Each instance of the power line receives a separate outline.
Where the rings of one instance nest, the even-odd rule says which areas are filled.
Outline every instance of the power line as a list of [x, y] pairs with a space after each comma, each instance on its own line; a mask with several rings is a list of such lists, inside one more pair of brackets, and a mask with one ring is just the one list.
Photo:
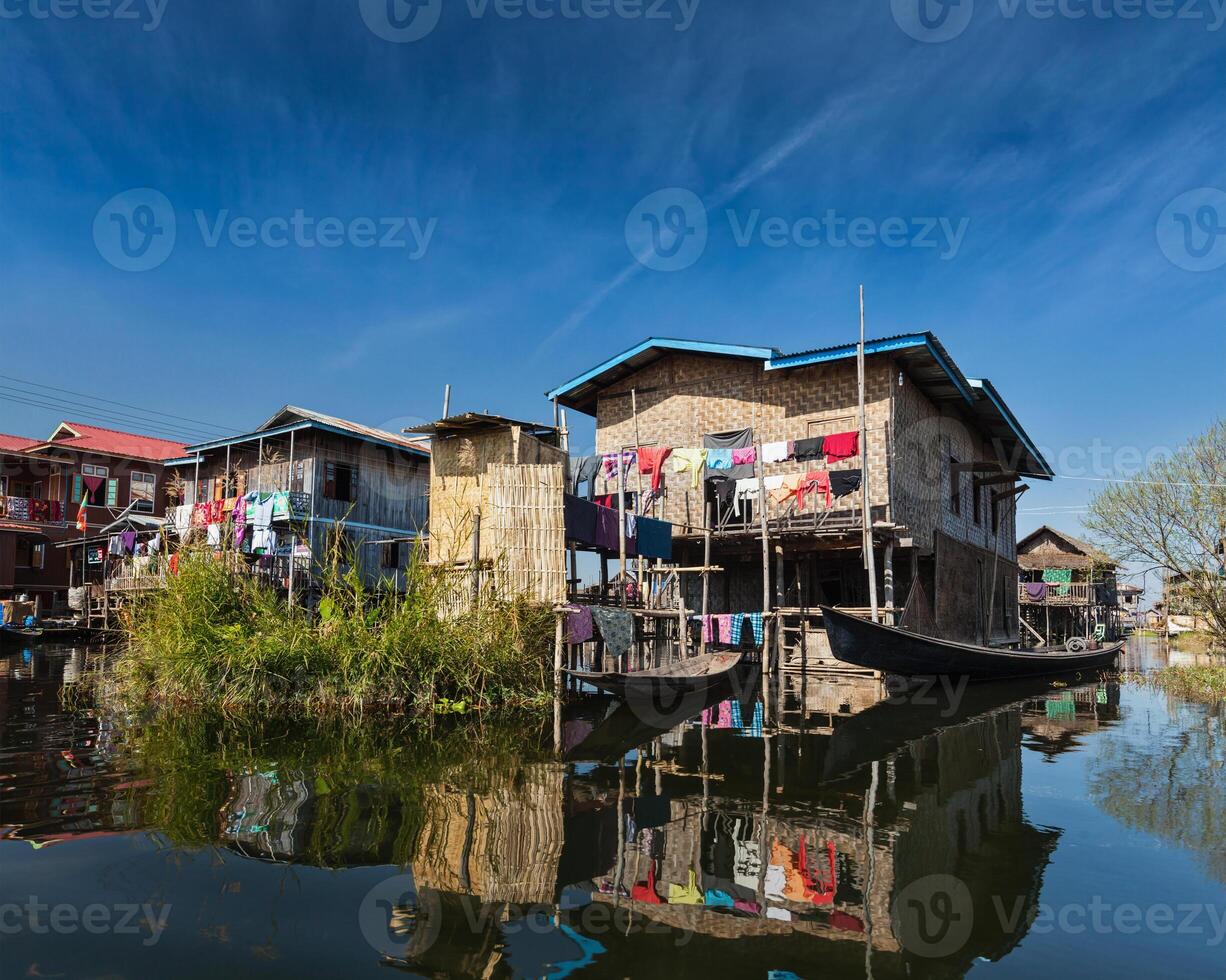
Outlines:
[[[169, 420], [189, 423], [193, 431], [201, 429], [236, 434], [238, 430], [202, 420], [163, 412], [112, 399], [105, 398], [66, 388], [44, 384], [6, 375], [0, 375], [0, 379], [10, 381], [31, 388], [36, 388], [68, 394], [94, 402], [117, 406], [135, 411], [144, 416], [154, 416]], [[20, 392], [19, 393], [32, 396], [49, 398], [54, 397], [35, 392]]]
[[[146, 421], [139, 420], [135, 423], [121, 423], [114, 417], [100, 415], [77, 408], [72, 408], [73, 413], [85, 421], [108, 426], [119, 424], [134, 425], [143, 430], [145, 434], [171, 439], [175, 441], [185, 441], [190, 443], [192, 439], [183, 440], [184, 433], [172, 433], [150, 424]], [[62, 405], [55, 405], [7, 394], [0, 393], [0, 400], [51, 410], [57, 413], [62, 413], [64, 409]]]
[[1212, 482], [1186, 482], [1164, 481], [1150, 481], [1133, 478], [1111, 478], [1067, 475], [1056, 473], [1056, 477], [1060, 479], [1154, 486], [1167, 486], [1193, 488], [1198, 487], [1226, 488], [1226, 483]]

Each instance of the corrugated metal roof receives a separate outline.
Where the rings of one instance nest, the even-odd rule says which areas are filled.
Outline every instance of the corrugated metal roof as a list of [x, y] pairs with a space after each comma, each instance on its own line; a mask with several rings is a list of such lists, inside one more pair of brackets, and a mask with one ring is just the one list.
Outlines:
[[[186, 446], [178, 442], [66, 420], [60, 423], [47, 441], [37, 444], [39, 449], [62, 447], [70, 448], [78, 451], [155, 461], [160, 461], [184, 455]], [[60, 436], [60, 432], [68, 432], [68, 436]]]
[[368, 426], [348, 420], [292, 405], [285, 405], [269, 419], [253, 431], [235, 436], [191, 445], [184, 448], [176, 462], [193, 462], [195, 454], [227, 446], [253, 441], [261, 437], [284, 434], [297, 430], [314, 427], [405, 450], [428, 456], [429, 446], [400, 434]]
[[21, 452], [41, 444], [38, 440], [10, 434], [0, 434], [0, 450]]
[[525, 421], [492, 414], [468, 412], [405, 429], [404, 432], [432, 435], [501, 427], [517, 426], [529, 431], [530, 434], [553, 434], [558, 431], [554, 426], [541, 423]]

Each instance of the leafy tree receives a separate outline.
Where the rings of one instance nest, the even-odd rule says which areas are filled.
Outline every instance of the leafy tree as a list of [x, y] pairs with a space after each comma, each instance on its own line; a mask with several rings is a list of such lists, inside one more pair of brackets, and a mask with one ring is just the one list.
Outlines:
[[1181, 578], [1180, 592], [1206, 619], [1211, 632], [1219, 639], [1226, 639], [1226, 556], [1222, 555], [1226, 534], [1226, 420], [1218, 420], [1204, 433], [1128, 482], [1110, 485], [1092, 498], [1084, 524], [1124, 559], [1149, 562]]

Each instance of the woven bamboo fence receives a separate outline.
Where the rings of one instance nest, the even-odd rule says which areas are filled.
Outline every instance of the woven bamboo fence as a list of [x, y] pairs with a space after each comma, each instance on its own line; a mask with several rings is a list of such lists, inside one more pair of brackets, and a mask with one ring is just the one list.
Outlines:
[[492, 552], [497, 555], [496, 566], [501, 577], [500, 592], [505, 596], [527, 594], [544, 603], [561, 603], [566, 599], [566, 557], [563, 503], [564, 483], [563, 467], [554, 464], [528, 465], [493, 464], [488, 471], [492, 509], [490, 524]]

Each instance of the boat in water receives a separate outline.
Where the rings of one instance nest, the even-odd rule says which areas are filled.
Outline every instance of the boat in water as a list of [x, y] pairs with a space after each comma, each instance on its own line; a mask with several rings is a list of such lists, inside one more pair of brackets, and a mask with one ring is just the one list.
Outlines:
[[832, 654], [842, 662], [891, 674], [920, 678], [940, 676], [964, 677], [972, 681], [999, 680], [1090, 672], [1113, 668], [1124, 643], [1120, 642], [1098, 648], [1071, 652], [1064, 648], [1039, 648], [1021, 650], [987, 647], [928, 637], [896, 627], [875, 623], [830, 607], [821, 606]]
[[743, 658], [743, 651], [721, 651], [696, 656], [660, 667], [630, 672], [593, 672], [566, 670], [567, 674], [606, 692], [623, 697], [639, 695], [652, 696], [662, 693], [686, 693], [705, 689], [723, 680], [736, 668]]

